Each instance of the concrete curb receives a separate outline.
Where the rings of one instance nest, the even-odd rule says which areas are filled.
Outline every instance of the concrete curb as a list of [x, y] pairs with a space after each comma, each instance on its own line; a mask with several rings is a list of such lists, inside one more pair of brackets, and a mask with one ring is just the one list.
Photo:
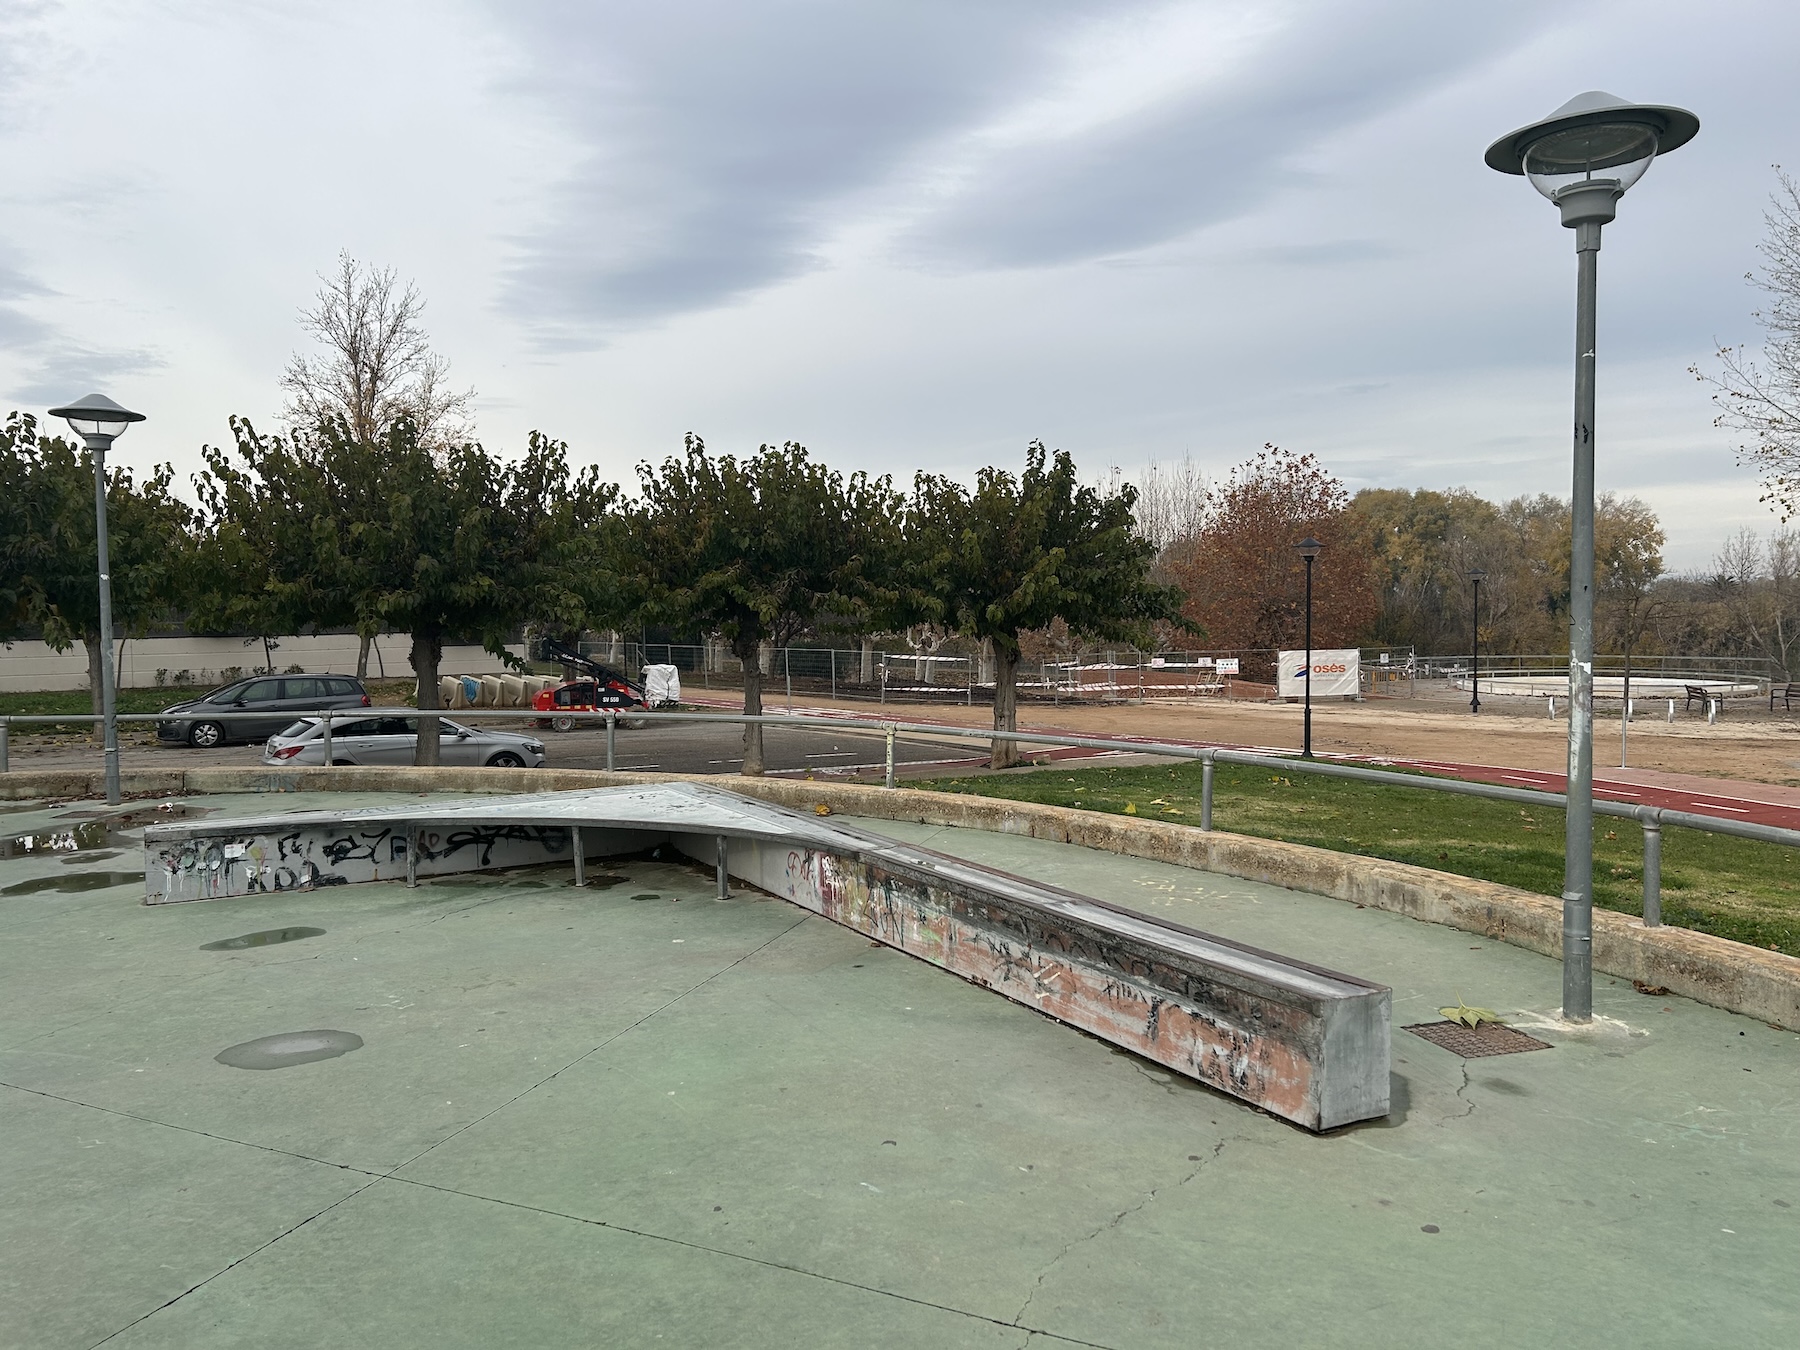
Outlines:
[[[1209, 871], [1330, 897], [1441, 924], [1557, 958], [1561, 955], [1561, 902], [1504, 886], [1399, 863], [1158, 821], [957, 794], [775, 778], [695, 778], [753, 798], [803, 810], [825, 805], [836, 813], [1015, 834]], [[1800, 959], [1676, 927], [1645, 928], [1639, 919], [1597, 908], [1594, 912], [1594, 969], [1800, 1032]], [[340, 768], [334, 769], [200, 768], [127, 772], [122, 783], [128, 794], [324, 791], [542, 792], [688, 779], [680, 775], [596, 771], [415, 768]], [[102, 791], [100, 774], [41, 770], [0, 777], [0, 798], [95, 797]]]

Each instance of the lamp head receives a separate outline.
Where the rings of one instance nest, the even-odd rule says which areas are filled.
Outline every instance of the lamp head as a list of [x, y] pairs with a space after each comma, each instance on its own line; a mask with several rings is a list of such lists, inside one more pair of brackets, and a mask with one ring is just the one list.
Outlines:
[[1699, 130], [1698, 118], [1684, 109], [1660, 105], [1633, 105], [1604, 92], [1590, 91], [1570, 100], [1546, 118], [1506, 135], [1489, 146], [1484, 161], [1497, 171], [1526, 177], [1540, 193], [1561, 207], [1565, 226], [1613, 220], [1617, 199], [1641, 178], [1655, 157], [1685, 145]]
[[1485, 570], [1478, 568], [1470, 570], [1468, 574], [1470, 580], [1478, 585], [1482, 581], [1486, 578], [1487, 574]]
[[1323, 545], [1313, 537], [1309, 536], [1294, 546], [1297, 553], [1304, 559], [1309, 561], [1317, 556], [1321, 552]]
[[102, 394], [91, 394], [75, 403], [50, 410], [50, 415], [65, 419], [74, 430], [85, 438], [96, 437], [115, 438], [124, 432], [131, 423], [146, 420], [145, 415], [127, 409]]

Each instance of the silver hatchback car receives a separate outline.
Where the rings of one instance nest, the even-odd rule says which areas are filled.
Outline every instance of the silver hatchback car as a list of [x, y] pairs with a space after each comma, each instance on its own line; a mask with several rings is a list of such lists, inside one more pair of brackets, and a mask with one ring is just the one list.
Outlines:
[[[410, 709], [377, 710], [331, 718], [331, 763], [338, 765], [410, 765], [414, 762], [418, 733], [418, 712]], [[501, 768], [537, 768], [545, 765], [544, 743], [532, 737], [504, 731], [473, 728], [440, 716], [440, 763], [446, 766], [481, 766]], [[307, 716], [293, 723], [267, 740], [262, 762], [272, 765], [319, 766], [325, 764], [324, 718]]]

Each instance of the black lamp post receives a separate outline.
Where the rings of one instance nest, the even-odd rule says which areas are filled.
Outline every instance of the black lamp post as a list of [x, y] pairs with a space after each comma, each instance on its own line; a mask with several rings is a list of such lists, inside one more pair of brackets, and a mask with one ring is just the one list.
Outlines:
[[1683, 108], [1633, 104], [1596, 90], [1577, 96], [1546, 118], [1501, 138], [1488, 148], [1484, 162], [1497, 171], [1522, 176], [1559, 208], [1561, 223], [1574, 231], [1578, 265], [1573, 453], [1569, 692], [1570, 700], [1563, 906], [1563, 1017], [1586, 1023], [1592, 1018], [1592, 668], [1594, 656], [1594, 603], [1595, 395], [1597, 260], [1603, 225], [1614, 221], [1618, 199], [1641, 178], [1654, 159], [1687, 143], [1699, 130], [1698, 118]]
[[1309, 535], [1294, 547], [1305, 563], [1305, 644], [1303, 742], [1303, 758], [1313, 759], [1312, 744], [1311, 689], [1312, 658], [1312, 593], [1313, 563], [1322, 548], [1322, 544]]
[[120, 804], [121, 795], [111, 608], [111, 589], [106, 490], [106, 454], [117, 437], [125, 432], [130, 424], [145, 420], [144, 415], [122, 407], [103, 395], [92, 394], [76, 403], [50, 410], [51, 415], [65, 419], [82, 438], [90, 454], [95, 474], [99, 627], [105, 785], [108, 804]]
[[1471, 627], [1471, 646], [1472, 650], [1471, 665], [1471, 710], [1475, 715], [1480, 712], [1479, 685], [1479, 595], [1480, 585], [1486, 574], [1482, 568], [1471, 569], [1469, 575], [1473, 588]]

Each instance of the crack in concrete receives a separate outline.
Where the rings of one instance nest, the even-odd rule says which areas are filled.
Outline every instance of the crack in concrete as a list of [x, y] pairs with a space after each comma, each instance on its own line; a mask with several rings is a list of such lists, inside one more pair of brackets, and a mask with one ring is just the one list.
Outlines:
[[[1141, 1211], [1157, 1198], [1163, 1187], [1149, 1189], [1141, 1200], [1125, 1208], [1085, 1236], [1066, 1243], [1038, 1274], [1024, 1301], [1012, 1320], [1013, 1324], [1020, 1324], [1051, 1271], [1075, 1248], [1092, 1241], [1103, 1234], [1116, 1229], [1128, 1218]], [[1176, 1190], [1191, 1181], [1220, 1156], [1230, 1137], [1222, 1137], [1216, 1143], [1208, 1156], [1175, 1183]]]
[[1463, 1081], [1454, 1094], [1455, 1099], [1463, 1103], [1466, 1109], [1459, 1114], [1449, 1114], [1440, 1118], [1438, 1125], [1441, 1129], [1448, 1121], [1465, 1119], [1472, 1115], [1477, 1105], [1465, 1095], [1471, 1084], [1467, 1061], [1463, 1061], [1460, 1066]]

